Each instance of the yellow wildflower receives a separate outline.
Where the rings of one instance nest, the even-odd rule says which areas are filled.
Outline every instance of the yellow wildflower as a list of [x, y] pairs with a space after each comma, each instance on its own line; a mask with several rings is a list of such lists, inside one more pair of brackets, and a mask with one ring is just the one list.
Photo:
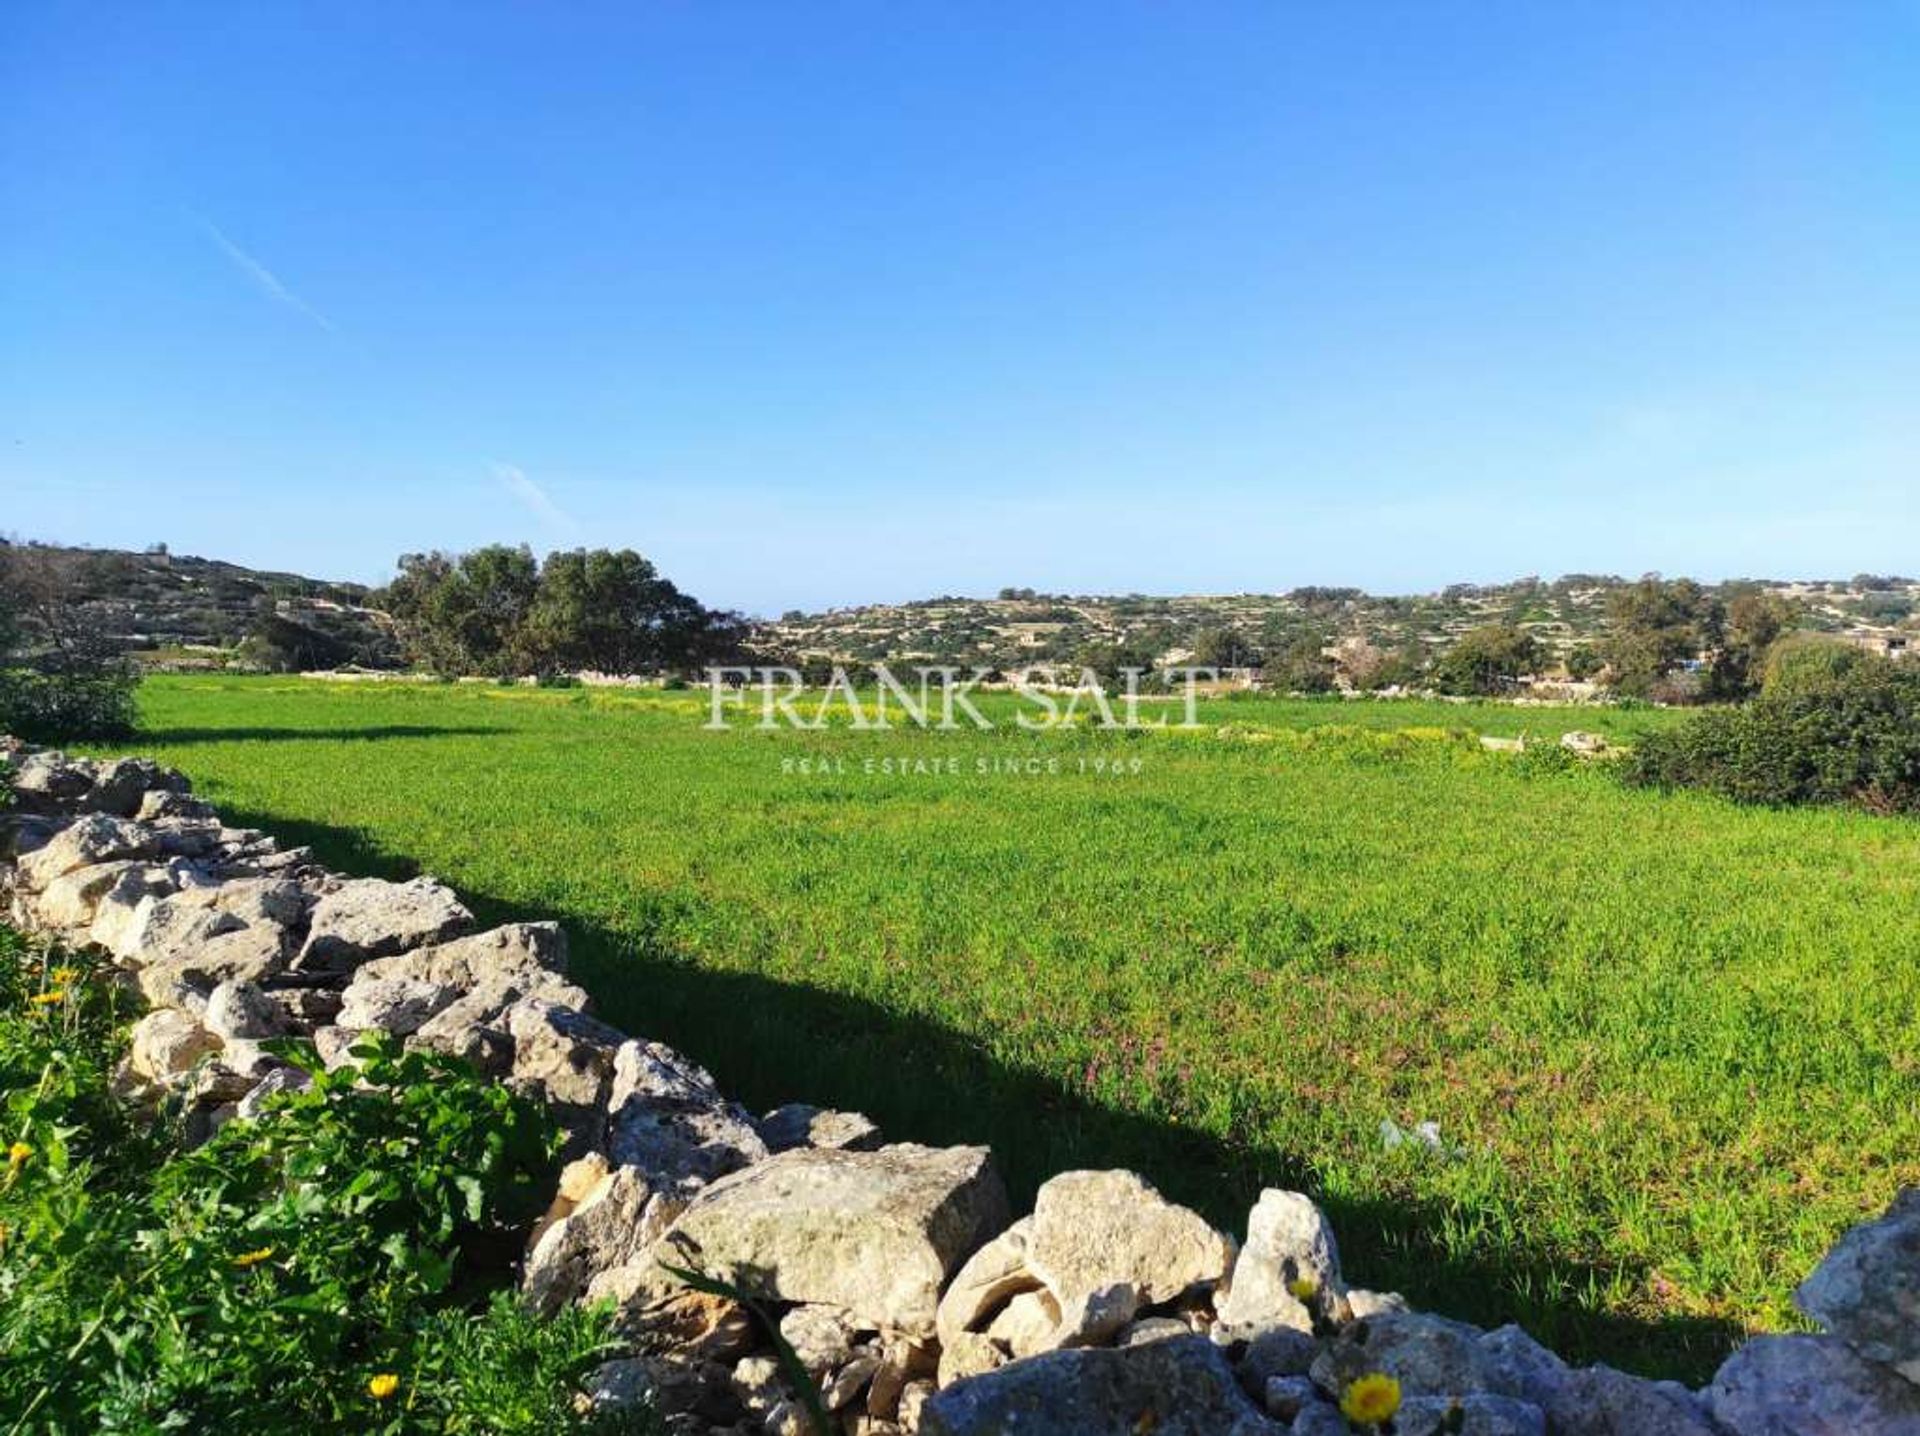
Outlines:
[[1340, 1410], [1347, 1420], [1358, 1425], [1379, 1425], [1391, 1419], [1398, 1412], [1401, 1402], [1400, 1385], [1396, 1379], [1382, 1373], [1371, 1373], [1357, 1379], [1348, 1385], [1340, 1401]]
[[373, 1399], [383, 1401], [389, 1398], [397, 1391], [399, 1384], [398, 1375], [391, 1373], [378, 1373], [369, 1380], [367, 1388], [369, 1394]]
[[1299, 1277], [1289, 1283], [1288, 1290], [1296, 1299], [1304, 1304], [1312, 1302], [1319, 1295], [1319, 1288], [1316, 1280], [1311, 1277]]
[[276, 1250], [273, 1246], [268, 1246], [241, 1254], [231, 1259], [231, 1266], [243, 1269], [267, 1260], [273, 1256]]
[[52, 982], [62, 986], [68, 985], [79, 979], [80, 975], [79, 969], [69, 966], [62, 966], [52, 970], [49, 975]]
[[45, 1006], [63, 1002], [67, 994], [64, 989], [56, 988], [43, 993], [33, 995], [29, 1000], [31, 1004], [38, 1006]]
[[31, 1145], [23, 1141], [14, 1141], [8, 1149], [9, 1166], [17, 1168], [25, 1163], [33, 1154], [34, 1150]]

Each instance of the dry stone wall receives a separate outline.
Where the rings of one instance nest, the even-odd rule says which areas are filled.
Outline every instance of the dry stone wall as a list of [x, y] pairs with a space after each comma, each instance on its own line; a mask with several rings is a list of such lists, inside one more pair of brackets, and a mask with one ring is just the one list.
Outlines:
[[523, 1298], [537, 1310], [611, 1299], [628, 1352], [595, 1372], [585, 1397], [602, 1406], [651, 1405], [674, 1432], [805, 1433], [810, 1419], [767, 1333], [738, 1300], [689, 1285], [678, 1273], [698, 1268], [770, 1312], [839, 1434], [973, 1436], [1016, 1432], [1111, 1436], [1327, 1436], [1356, 1429], [1341, 1408], [1361, 1391], [1397, 1393], [1391, 1430], [1407, 1436], [1920, 1436], [1920, 1191], [1846, 1236], [1799, 1290], [1800, 1305], [1828, 1334], [1763, 1336], [1739, 1350], [1703, 1391], [1565, 1363], [1513, 1326], [1487, 1332], [1347, 1284], [1333, 1230], [1307, 1196], [1273, 1189], [1260, 1195], [1243, 1233], [1222, 1233], [1130, 1171], [1063, 1172], [1041, 1187], [1033, 1212], [1015, 1215], [986, 1148], [889, 1143], [867, 1117], [794, 1105], [757, 1117], [730, 1100], [694, 1060], [596, 1019], [588, 993], [567, 978], [565, 934], [553, 923], [517, 923], [482, 931], [453, 890], [429, 877], [402, 883], [343, 876], [258, 831], [227, 827], [179, 774], [140, 759], [93, 762], [0, 741], [12, 806], [0, 821], [0, 891], [14, 923], [104, 951], [147, 1000], [120, 1074], [129, 1095], [182, 1099], [194, 1134], [270, 1116], [265, 1099], [308, 1080], [261, 1044], [299, 1036], [338, 1066], [359, 1033], [380, 1028], [413, 1047], [453, 1054], [544, 1102], [566, 1133], [568, 1164], [523, 1259]]

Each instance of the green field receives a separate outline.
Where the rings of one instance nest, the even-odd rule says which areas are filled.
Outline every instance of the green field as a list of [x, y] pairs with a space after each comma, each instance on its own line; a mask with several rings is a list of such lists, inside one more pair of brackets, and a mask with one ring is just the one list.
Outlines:
[[[1835, 811], [1774, 812], [1621, 788], [1608, 775], [1482, 752], [1470, 734], [1596, 728], [1629, 739], [1668, 714], [1456, 705], [1219, 700], [1201, 733], [704, 733], [705, 696], [160, 677], [142, 691], [147, 734], [127, 746], [179, 765], [228, 812], [362, 872], [442, 874], [489, 916], [560, 916], [571, 928], [581, 977], [610, 1020], [683, 1047], [757, 1108], [796, 1098], [868, 1110], [895, 1139], [992, 1142], [1018, 1194], [1065, 1166], [1128, 1165], [1235, 1230], [1260, 1183], [1306, 1185], [1330, 1205], [1354, 1280], [1472, 1320], [1517, 1319], [1570, 1354], [1697, 1378], [1740, 1329], [1789, 1323], [1789, 1290], [1841, 1230], [1920, 1178], [1920, 825]], [[1382, 1145], [1381, 1121], [1438, 1121], [1448, 1154]], [[864, 772], [866, 759], [958, 759], [959, 775]], [[1056, 759], [1057, 773], [978, 773], [1000, 759]], [[848, 773], [782, 771], [799, 757], [845, 759]]]

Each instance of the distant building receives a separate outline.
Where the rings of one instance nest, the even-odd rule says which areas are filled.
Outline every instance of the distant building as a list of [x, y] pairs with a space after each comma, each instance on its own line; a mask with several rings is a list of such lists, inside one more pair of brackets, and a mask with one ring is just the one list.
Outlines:
[[1839, 637], [1845, 642], [1890, 659], [1903, 659], [1913, 651], [1910, 644], [1912, 635], [1897, 631], [1856, 628], [1842, 633]]

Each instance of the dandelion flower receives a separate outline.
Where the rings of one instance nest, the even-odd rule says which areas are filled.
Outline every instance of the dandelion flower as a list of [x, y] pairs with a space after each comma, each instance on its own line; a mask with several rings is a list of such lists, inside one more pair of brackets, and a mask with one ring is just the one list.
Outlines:
[[243, 1269], [267, 1260], [273, 1256], [276, 1250], [272, 1245], [238, 1255], [231, 1259], [231, 1266]]
[[32, 1005], [39, 1006], [46, 1006], [59, 1003], [65, 1000], [67, 994], [64, 989], [56, 988], [46, 992], [34, 995], [29, 1000]]
[[16, 1168], [24, 1164], [33, 1154], [34, 1150], [31, 1145], [23, 1141], [14, 1141], [8, 1149], [9, 1165]]
[[368, 1393], [374, 1400], [383, 1401], [394, 1395], [399, 1385], [399, 1377], [393, 1373], [378, 1373], [370, 1379], [367, 1386]]
[[69, 966], [62, 966], [52, 970], [49, 975], [52, 982], [59, 985], [64, 986], [75, 981], [80, 977], [79, 969]]
[[1360, 1377], [1348, 1385], [1340, 1401], [1340, 1410], [1347, 1420], [1358, 1425], [1379, 1425], [1391, 1419], [1399, 1409], [1401, 1401], [1400, 1385], [1396, 1379], [1382, 1373], [1372, 1373]]

